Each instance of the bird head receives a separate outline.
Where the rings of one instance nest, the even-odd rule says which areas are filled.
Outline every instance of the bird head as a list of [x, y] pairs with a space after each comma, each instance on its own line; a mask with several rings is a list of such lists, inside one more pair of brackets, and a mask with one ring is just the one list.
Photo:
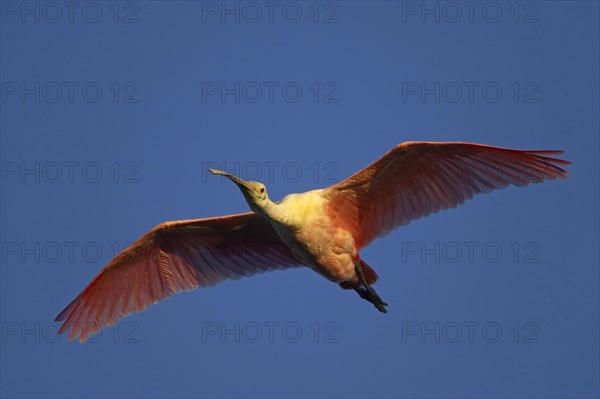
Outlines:
[[207, 169], [212, 173], [216, 175], [221, 175], [226, 177], [236, 184], [239, 187], [252, 210], [257, 211], [257, 208], [261, 210], [268, 200], [268, 194], [265, 185], [259, 182], [247, 181], [241, 179], [231, 174], [215, 169]]

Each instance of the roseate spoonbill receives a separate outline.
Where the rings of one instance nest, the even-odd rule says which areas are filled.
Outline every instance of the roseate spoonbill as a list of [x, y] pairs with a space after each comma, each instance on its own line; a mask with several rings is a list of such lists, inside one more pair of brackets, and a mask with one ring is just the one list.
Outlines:
[[180, 291], [212, 286], [225, 279], [234, 279], [266, 271], [305, 265], [345, 289], [352, 289], [385, 314], [387, 305], [372, 288], [379, 276], [360, 258], [359, 250], [397, 227], [443, 209], [453, 208], [479, 193], [485, 193], [511, 185], [519, 186], [567, 177], [568, 172], [560, 167], [571, 162], [552, 157], [563, 152], [558, 150], [516, 150], [462, 142], [406, 142], [396, 146], [381, 158], [350, 177], [330, 187], [287, 196], [277, 203], [270, 200], [265, 185], [259, 182], [245, 181], [226, 172], [210, 170], [213, 174], [225, 176], [238, 186], [253, 212], [211, 218], [165, 222], [155, 227], [114, 258], [76, 298], [57, 316], [56, 321], [64, 321], [58, 333], [69, 331], [69, 341], [79, 337], [81, 342], [127, 315], [144, 310], [149, 306]]

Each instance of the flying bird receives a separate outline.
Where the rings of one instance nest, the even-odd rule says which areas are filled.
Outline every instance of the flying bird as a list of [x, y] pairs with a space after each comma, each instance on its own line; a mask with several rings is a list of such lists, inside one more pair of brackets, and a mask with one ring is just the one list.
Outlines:
[[402, 225], [444, 209], [453, 208], [479, 193], [485, 193], [511, 185], [520, 186], [567, 177], [569, 172], [560, 167], [571, 162], [553, 157], [564, 152], [559, 150], [518, 150], [461, 142], [406, 142], [396, 146], [381, 158], [348, 178], [327, 188], [289, 195], [275, 203], [269, 198], [265, 185], [259, 182], [245, 181], [229, 173], [211, 169], [212, 174], [225, 176], [239, 187], [252, 212], [209, 218], [165, 222], [152, 229], [114, 258], [72, 302], [55, 319], [64, 322], [59, 329], [60, 334], [70, 331], [68, 339], [84, 342], [92, 335], [132, 313], [142, 311], [151, 305], [176, 293], [212, 286], [226, 279], [235, 279], [267, 271], [306, 266], [345, 289], [351, 289], [382, 312], [387, 312], [386, 304], [372, 287], [379, 275], [360, 257], [359, 251], [377, 238]]

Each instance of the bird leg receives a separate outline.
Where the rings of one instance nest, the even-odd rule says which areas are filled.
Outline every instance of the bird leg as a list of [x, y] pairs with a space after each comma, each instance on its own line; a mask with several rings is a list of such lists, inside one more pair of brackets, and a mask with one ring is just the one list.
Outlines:
[[355, 271], [358, 277], [362, 287], [360, 285], [352, 287], [359, 295], [362, 298], [372, 303], [380, 312], [387, 313], [387, 309], [384, 307], [389, 305], [384, 302], [381, 298], [372, 287], [371, 285], [367, 283], [361, 264], [355, 264]]

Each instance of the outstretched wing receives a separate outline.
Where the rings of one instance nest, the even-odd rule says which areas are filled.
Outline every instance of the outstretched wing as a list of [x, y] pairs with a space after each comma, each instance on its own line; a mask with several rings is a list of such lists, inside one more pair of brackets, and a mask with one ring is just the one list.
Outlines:
[[81, 293], [78, 297], [57, 316], [56, 321], [64, 321], [59, 331], [60, 334], [70, 330], [69, 341], [79, 338], [81, 343], [103, 328], [113, 324], [126, 315], [144, 310], [149, 306], [180, 291], [212, 286], [225, 279], [235, 279], [266, 271], [294, 267], [302, 265], [281, 240], [266, 219], [253, 212], [236, 215], [214, 218], [168, 222], [159, 225], [150, 231], [112, 260]]
[[559, 150], [516, 150], [468, 143], [452, 142], [443, 143], [429, 142], [406, 142], [398, 145], [377, 161], [343, 181], [326, 189], [323, 194], [328, 200], [330, 217], [339, 225], [352, 232], [359, 247], [364, 247], [377, 237], [384, 235], [399, 226], [443, 209], [453, 208], [479, 193], [485, 193], [511, 185], [522, 186], [551, 179], [566, 178], [569, 173], [557, 165], [567, 165], [571, 162], [551, 157], [563, 153]]

